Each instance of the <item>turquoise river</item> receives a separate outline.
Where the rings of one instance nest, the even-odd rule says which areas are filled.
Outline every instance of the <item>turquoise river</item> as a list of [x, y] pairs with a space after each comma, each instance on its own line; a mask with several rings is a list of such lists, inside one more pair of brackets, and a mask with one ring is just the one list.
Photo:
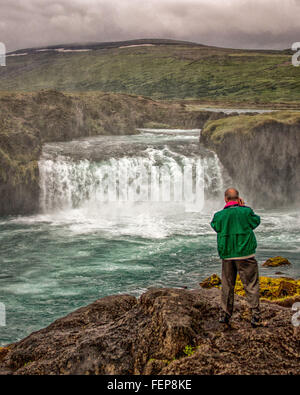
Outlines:
[[[0, 326], [0, 346], [16, 341], [45, 326], [62, 316], [101, 297], [112, 294], [127, 293], [138, 296], [149, 287], [180, 287], [197, 288], [201, 280], [214, 273], [220, 274], [220, 263], [216, 248], [216, 235], [209, 225], [213, 213], [223, 207], [223, 192], [230, 184], [230, 174], [226, 174], [216, 155], [199, 144], [199, 130], [141, 130], [141, 134], [128, 136], [102, 136], [64, 143], [52, 143], [45, 146], [39, 163], [40, 173], [40, 211], [37, 215], [0, 218], [0, 302], [6, 313], [5, 326]], [[262, 268], [261, 264], [269, 257], [280, 255], [287, 257], [293, 263], [290, 267], [281, 269], [285, 276], [299, 277], [300, 267], [300, 214], [296, 209], [265, 210], [261, 207], [252, 207], [261, 217], [261, 224], [256, 232], [258, 243], [257, 255], [261, 274], [275, 276], [276, 269]]]

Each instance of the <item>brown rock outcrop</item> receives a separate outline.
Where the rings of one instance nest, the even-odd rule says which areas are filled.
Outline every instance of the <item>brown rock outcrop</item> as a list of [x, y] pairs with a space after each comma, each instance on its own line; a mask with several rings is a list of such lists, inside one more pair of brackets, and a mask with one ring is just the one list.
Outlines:
[[237, 296], [231, 328], [224, 328], [218, 323], [219, 309], [219, 289], [204, 290], [164, 289], [153, 288], [149, 290], [138, 299], [129, 295], [120, 295], [105, 297], [58, 320], [46, 328], [33, 333], [23, 340], [8, 346], [0, 356], [0, 372], [4, 374], [290, 374], [299, 374], [300, 360], [299, 336], [291, 322], [292, 313], [290, 309], [267, 303], [262, 303], [262, 312], [263, 326], [253, 330], [248, 321], [244, 299]]
[[199, 285], [203, 288], [208, 288], [217, 287], [221, 286], [221, 279], [218, 275], [214, 274], [212, 275], [206, 279], [202, 281]]
[[289, 260], [286, 258], [279, 256], [271, 258], [270, 258], [264, 262], [262, 266], [272, 267], [276, 267], [280, 266], [289, 265], [291, 264]]

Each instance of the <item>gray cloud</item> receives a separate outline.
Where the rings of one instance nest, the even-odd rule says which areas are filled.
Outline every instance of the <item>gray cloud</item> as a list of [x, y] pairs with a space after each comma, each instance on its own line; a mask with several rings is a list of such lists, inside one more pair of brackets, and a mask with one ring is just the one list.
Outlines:
[[16, 49], [54, 44], [95, 41], [114, 41], [138, 38], [172, 38], [192, 41], [211, 45], [240, 48], [289, 48], [294, 41], [300, 41], [300, 0], [147, 0], [60, 0], [56, 1], [44, 0], [1, 0], [0, 11], [0, 41], [5, 43], [8, 51]]

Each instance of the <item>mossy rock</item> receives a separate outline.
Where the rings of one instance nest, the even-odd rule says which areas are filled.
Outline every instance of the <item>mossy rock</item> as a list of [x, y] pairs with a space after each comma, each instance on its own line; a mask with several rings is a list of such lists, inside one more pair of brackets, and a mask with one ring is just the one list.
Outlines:
[[[266, 300], [271, 301], [283, 305], [288, 304], [289, 307], [291, 305], [300, 298], [300, 279], [296, 280], [291, 278], [284, 277], [276, 278], [262, 276], [259, 277], [260, 287], [260, 300]], [[211, 288], [215, 287], [220, 288], [221, 286], [221, 279], [215, 274], [214, 274], [199, 284], [203, 288]], [[237, 275], [236, 283], [234, 292], [238, 295], [245, 296], [244, 288], [239, 275]]]
[[291, 265], [291, 262], [286, 258], [279, 256], [271, 258], [264, 262], [262, 266], [273, 267], [275, 267], [287, 265]]
[[[260, 287], [260, 298], [269, 300], [273, 300], [282, 299], [287, 297], [291, 297], [300, 296], [300, 280], [296, 280], [289, 278], [284, 277], [278, 278], [273, 278], [262, 276], [259, 277]], [[244, 296], [245, 292], [241, 281], [238, 275], [235, 289], [235, 293]]]
[[209, 277], [199, 284], [203, 288], [209, 288], [218, 287], [218, 289], [221, 285], [221, 280], [219, 276], [215, 274], [213, 274], [213, 275]]

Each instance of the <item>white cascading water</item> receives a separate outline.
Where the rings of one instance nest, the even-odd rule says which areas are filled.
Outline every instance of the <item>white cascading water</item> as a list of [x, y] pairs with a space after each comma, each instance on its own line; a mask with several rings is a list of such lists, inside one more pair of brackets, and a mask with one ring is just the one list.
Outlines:
[[75, 160], [67, 156], [52, 156], [47, 153], [42, 156], [39, 163], [41, 192], [40, 205], [43, 213], [48, 213], [59, 210], [79, 208], [85, 204], [102, 204], [108, 202], [179, 202], [192, 205], [201, 209], [206, 196], [216, 196], [223, 191], [223, 182], [221, 166], [217, 156], [213, 153], [199, 157], [189, 157], [172, 151], [167, 146], [163, 149], [147, 148], [141, 156], [133, 157], [112, 158], [107, 161], [98, 162], [86, 160]]

